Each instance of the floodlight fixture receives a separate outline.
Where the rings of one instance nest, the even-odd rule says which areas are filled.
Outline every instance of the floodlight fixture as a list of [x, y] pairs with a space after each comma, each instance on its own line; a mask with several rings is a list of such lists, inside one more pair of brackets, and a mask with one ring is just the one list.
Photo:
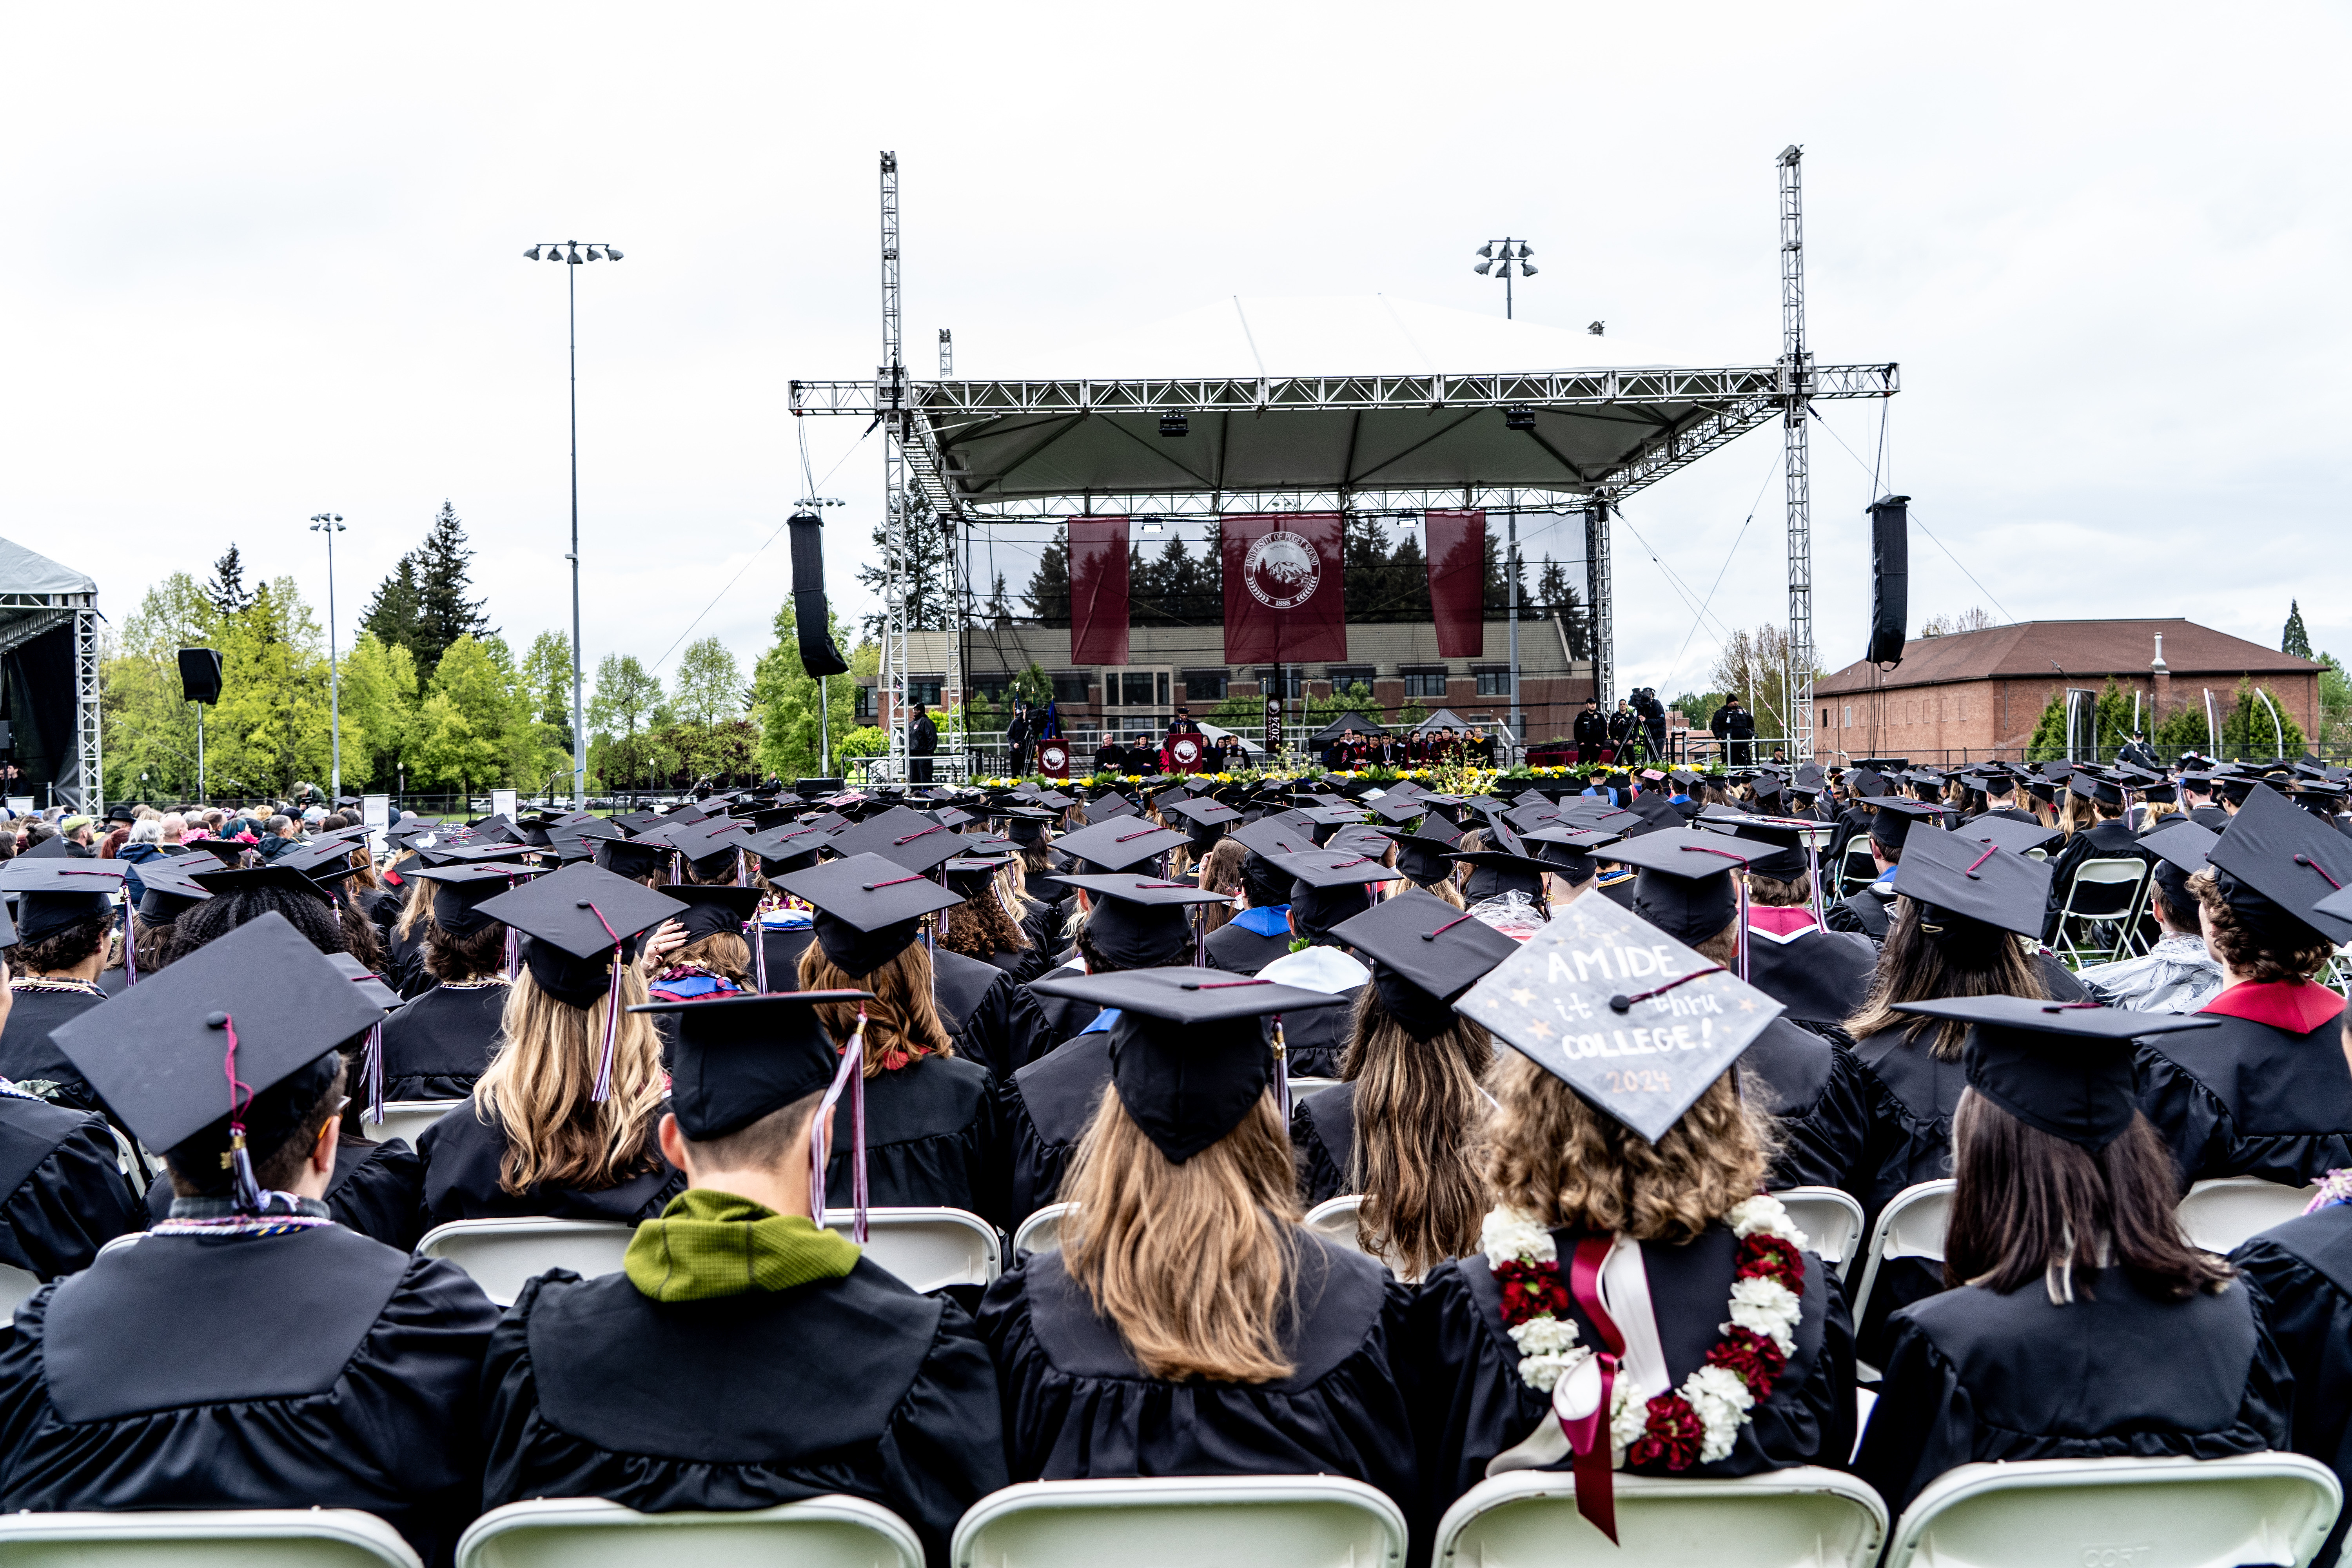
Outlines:
[[1534, 277], [1538, 270], [1527, 259], [1532, 253], [1532, 247], [1506, 236], [1502, 240], [1486, 242], [1477, 253], [1483, 259], [1473, 268], [1478, 275], [1497, 278], [1506, 282], [1506, 313], [1508, 320], [1514, 313], [1512, 279]]
[[1189, 436], [1189, 415], [1183, 411], [1161, 412], [1158, 419], [1158, 432], [1163, 437], [1181, 437]]
[[1159, 522], [1145, 522], [1140, 525], [1140, 531], [1147, 533], [1158, 533], [1165, 531], [1165, 524]]

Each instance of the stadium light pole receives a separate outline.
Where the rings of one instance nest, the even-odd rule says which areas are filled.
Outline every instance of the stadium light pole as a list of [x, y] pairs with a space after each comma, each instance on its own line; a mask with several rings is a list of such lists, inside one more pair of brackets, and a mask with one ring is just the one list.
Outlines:
[[1475, 253], [1482, 258], [1473, 268], [1476, 274], [1502, 279], [1506, 284], [1507, 320], [1513, 316], [1512, 279], [1516, 276], [1525, 278], [1536, 277], [1538, 270], [1526, 259], [1532, 254], [1531, 247], [1523, 241], [1516, 241], [1507, 237], [1501, 240], [1487, 242]]
[[[576, 324], [576, 273], [567, 270], [567, 320], [570, 391], [571, 464], [571, 520], [569, 562], [571, 565], [572, 609], [572, 646], [574, 810], [585, 810], [585, 744], [578, 521]], [[609, 244], [567, 241], [533, 246], [524, 253], [529, 261], [556, 261], [573, 268], [586, 261], [624, 259], [622, 252]]]
[[312, 515], [309, 531], [324, 532], [327, 538], [329, 621], [331, 657], [331, 758], [330, 808], [341, 798], [340, 770], [339, 657], [337, 647], [332, 556], [332, 542], [335, 533], [346, 531], [340, 514], [323, 513]]

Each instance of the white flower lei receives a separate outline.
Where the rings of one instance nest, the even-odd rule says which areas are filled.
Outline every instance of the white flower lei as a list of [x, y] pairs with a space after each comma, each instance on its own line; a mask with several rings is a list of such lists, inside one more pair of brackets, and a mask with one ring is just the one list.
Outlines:
[[[1700, 1463], [1717, 1461], [1732, 1452], [1739, 1428], [1752, 1418], [1753, 1395], [1744, 1380], [1727, 1368], [1709, 1363], [1687, 1376], [1678, 1391], [1703, 1424]], [[1546, 1311], [1505, 1330], [1523, 1356], [1517, 1370], [1528, 1385], [1549, 1394], [1562, 1378], [1595, 1353], [1579, 1342], [1575, 1321]], [[1800, 1295], [1776, 1279], [1749, 1278], [1734, 1280], [1729, 1301], [1730, 1321], [1722, 1329], [1743, 1328], [1770, 1340], [1786, 1359], [1795, 1353], [1794, 1331], [1802, 1311]], [[1549, 1229], [1526, 1213], [1500, 1205], [1485, 1216], [1480, 1245], [1491, 1267], [1511, 1262], [1558, 1265], [1557, 1250]], [[1737, 1204], [1724, 1217], [1739, 1240], [1759, 1234], [1780, 1237], [1802, 1251], [1808, 1240], [1790, 1222], [1783, 1204], [1766, 1194]], [[1636, 1398], [1625, 1379], [1613, 1384], [1610, 1420], [1612, 1468], [1623, 1468], [1627, 1450], [1643, 1436], [1648, 1417], [1645, 1401]]]

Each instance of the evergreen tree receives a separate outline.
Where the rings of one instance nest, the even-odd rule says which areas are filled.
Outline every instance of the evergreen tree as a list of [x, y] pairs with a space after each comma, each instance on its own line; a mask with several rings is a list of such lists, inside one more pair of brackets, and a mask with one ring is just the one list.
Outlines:
[[[939, 630], [953, 626], [955, 613], [951, 526], [919, 509], [909, 515], [906, 531], [907, 545], [905, 624], [909, 630]], [[887, 522], [874, 530], [872, 562], [857, 569], [856, 579], [881, 601], [887, 583]], [[886, 619], [879, 607], [860, 623], [866, 637], [880, 638]]]
[[1007, 596], [1006, 581], [1000, 571], [995, 575], [986, 612], [988, 620], [994, 626], [1009, 626], [1013, 614]]
[[1538, 581], [1537, 595], [1538, 604], [1547, 610], [1570, 604], [1574, 598], [1565, 571], [1550, 555], [1547, 553]]
[[1066, 530], [1061, 530], [1044, 551], [1024, 595], [1033, 617], [1049, 626], [1068, 626], [1070, 618], [1070, 590]]
[[417, 595], [414, 650], [421, 675], [429, 679], [445, 652], [461, 637], [470, 637], [481, 641], [496, 634], [484, 613], [485, 599], [468, 599], [470, 553], [463, 525], [446, 499], [415, 556], [415, 575]]
[[360, 617], [361, 631], [372, 635], [388, 647], [395, 647], [408, 649], [413, 658], [416, 650], [419, 595], [415, 552], [403, 555], [394, 571], [380, 584]]
[[233, 542], [215, 564], [215, 580], [205, 592], [216, 614], [225, 618], [241, 614], [253, 604], [253, 595], [243, 584], [243, 570], [239, 548]]
[[1427, 561], [1417, 533], [1407, 530], [1394, 546], [1389, 575], [1392, 587], [1387, 616], [1392, 620], [1409, 622], [1429, 622], [1433, 613], [1430, 594]]
[[2292, 656], [2307, 659], [2312, 658], [2312, 648], [2297, 601], [2291, 600], [2290, 615], [2284, 628], [2282, 651]]

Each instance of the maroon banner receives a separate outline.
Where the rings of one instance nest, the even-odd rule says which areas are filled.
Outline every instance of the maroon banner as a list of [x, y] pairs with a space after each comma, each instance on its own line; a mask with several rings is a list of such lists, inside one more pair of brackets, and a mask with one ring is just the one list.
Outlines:
[[1339, 514], [1282, 514], [1224, 516], [1222, 524], [1225, 659], [1231, 664], [1342, 660], [1348, 658], [1341, 550], [1342, 520]]
[[1074, 519], [1068, 525], [1068, 574], [1071, 599], [1072, 664], [1125, 666], [1129, 660], [1129, 518], [1119, 517]]
[[1483, 607], [1486, 515], [1483, 510], [1426, 511], [1426, 563], [1438, 657], [1445, 658], [1475, 658], [1483, 656], [1484, 619]]
[[1169, 763], [1171, 771], [1188, 773], [1199, 773], [1203, 763], [1205, 752], [1202, 736], [1193, 733], [1185, 733], [1178, 736], [1168, 744]]
[[1070, 770], [1070, 754], [1066, 742], [1058, 738], [1052, 738], [1039, 742], [1037, 770], [1042, 775], [1063, 779], [1068, 778]]

